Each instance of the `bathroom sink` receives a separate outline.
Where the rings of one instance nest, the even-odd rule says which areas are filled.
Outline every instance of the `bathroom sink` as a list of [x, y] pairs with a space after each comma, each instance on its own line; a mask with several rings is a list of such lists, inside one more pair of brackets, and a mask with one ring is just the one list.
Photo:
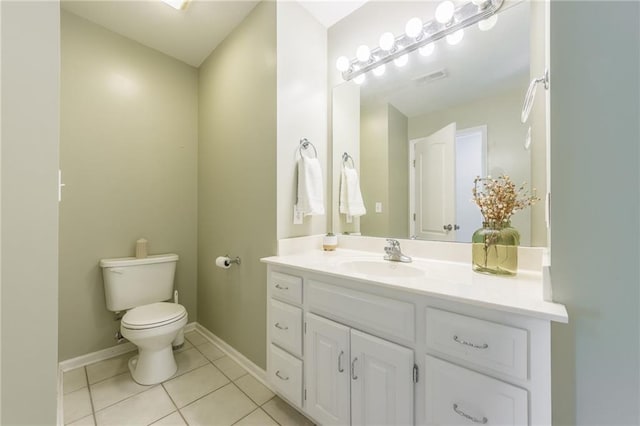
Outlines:
[[381, 260], [377, 260], [371, 259], [369, 260], [345, 260], [338, 265], [339, 270], [345, 273], [350, 273], [381, 277], [413, 278], [425, 276], [425, 271], [410, 265], [411, 264]]

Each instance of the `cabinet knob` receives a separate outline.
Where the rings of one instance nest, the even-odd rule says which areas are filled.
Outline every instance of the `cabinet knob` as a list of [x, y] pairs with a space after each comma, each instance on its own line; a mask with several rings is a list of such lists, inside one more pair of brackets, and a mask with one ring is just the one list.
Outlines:
[[276, 284], [275, 287], [276, 288], [280, 290], [288, 290], [288, 287], [286, 286], [281, 286], [280, 284]]
[[287, 326], [283, 326], [278, 323], [275, 323], [275, 327], [281, 330], [286, 330], [284, 331], [288, 330], [288, 327]]

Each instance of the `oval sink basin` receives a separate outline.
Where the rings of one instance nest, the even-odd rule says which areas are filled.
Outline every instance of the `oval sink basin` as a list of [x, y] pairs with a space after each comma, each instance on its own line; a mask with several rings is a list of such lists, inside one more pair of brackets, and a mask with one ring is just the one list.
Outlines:
[[409, 265], [405, 263], [380, 260], [352, 260], [348, 261], [345, 261], [339, 264], [339, 269], [346, 273], [351, 273], [382, 277], [390, 277], [405, 278], [420, 277], [425, 275], [425, 272], [421, 269]]

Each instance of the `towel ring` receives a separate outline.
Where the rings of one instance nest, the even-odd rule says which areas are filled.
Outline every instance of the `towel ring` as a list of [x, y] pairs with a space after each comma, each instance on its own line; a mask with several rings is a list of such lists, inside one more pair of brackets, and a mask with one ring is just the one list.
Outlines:
[[346, 152], [344, 152], [342, 156], [342, 159], [343, 163], [347, 163], [350, 160], [352, 168], [355, 168], [355, 164], [353, 158]]
[[300, 139], [299, 151], [301, 158], [302, 156], [302, 149], [306, 150], [310, 146], [312, 147], [314, 152], [314, 157], [312, 158], [317, 158], [317, 151], [314, 145], [307, 138], [304, 138]]

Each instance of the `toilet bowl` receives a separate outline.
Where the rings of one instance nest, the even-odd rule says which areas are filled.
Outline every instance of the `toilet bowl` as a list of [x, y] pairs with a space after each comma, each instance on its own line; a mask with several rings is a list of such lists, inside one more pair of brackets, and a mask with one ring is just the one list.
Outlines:
[[173, 376], [177, 370], [177, 365], [173, 356], [172, 343], [178, 334], [187, 323], [187, 313], [184, 307], [176, 303], [158, 302], [137, 307], [127, 311], [121, 322], [121, 334], [138, 347], [139, 353], [129, 360], [128, 366], [133, 379], [138, 383], [144, 385], [157, 384]]

